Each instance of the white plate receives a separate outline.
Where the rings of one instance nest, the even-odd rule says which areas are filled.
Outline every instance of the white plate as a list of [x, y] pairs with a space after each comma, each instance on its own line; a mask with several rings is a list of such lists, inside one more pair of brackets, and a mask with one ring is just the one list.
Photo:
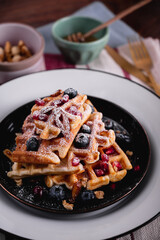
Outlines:
[[42, 212], [22, 205], [13, 199], [0, 188], [0, 228], [20, 236], [33, 239], [54, 239], [58, 240], [63, 239], [73, 239], [80, 240], [82, 239], [95, 240], [113, 237], [124, 233], [136, 228], [149, 220], [159, 213], [160, 209], [160, 193], [159, 189], [160, 177], [160, 149], [159, 145], [160, 141], [160, 99], [153, 93], [137, 84], [117, 76], [95, 71], [70, 69], [64, 70], [55, 70], [28, 75], [9, 82], [0, 87], [0, 121], [16, 108], [38, 97], [49, 95], [57, 89], [65, 89], [69, 87], [73, 87], [82, 93], [106, 99], [119, 105], [135, 116], [143, 126], [148, 134], [151, 145], [151, 163], [147, 175], [135, 192], [125, 199], [108, 208], [99, 210], [92, 213], [82, 214], [71, 216], [58, 215]]

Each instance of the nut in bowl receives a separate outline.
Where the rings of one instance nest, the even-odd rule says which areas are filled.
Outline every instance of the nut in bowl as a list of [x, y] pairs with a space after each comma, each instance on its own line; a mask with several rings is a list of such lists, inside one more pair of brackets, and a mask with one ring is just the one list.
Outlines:
[[19, 62], [32, 56], [32, 54], [31, 52], [22, 40], [19, 40], [18, 44], [16, 46], [12, 46], [10, 42], [11, 41], [6, 41], [4, 47], [0, 47], [0, 62]]
[[44, 47], [44, 39], [35, 29], [28, 25], [19, 23], [4, 23], [0, 25], [0, 77], [0, 84], [4, 83], [14, 78], [31, 73], [40, 71], [45, 70], [45, 65], [43, 57]]
[[71, 17], [66, 17], [59, 20], [53, 24], [52, 30], [52, 34], [54, 41], [62, 53], [69, 62], [76, 64], [86, 64], [92, 61], [96, 58], [97, 58], [99, 54], [103, 48], [107, 43], [109, 38], [109, 33], [108, 28], [106, 28], [100, 31], [93, 35], [93, 38], [88, 39], [88, 41], [82, 42], [81, 43], [68, 41], [66, 38], [69, 35], [80, 32], [84, 34], [85, 33], [97, 26], [101, 24], [101, 22], [95, 19], [90, 18], [86, 17], [81, 17], [73, 16]]

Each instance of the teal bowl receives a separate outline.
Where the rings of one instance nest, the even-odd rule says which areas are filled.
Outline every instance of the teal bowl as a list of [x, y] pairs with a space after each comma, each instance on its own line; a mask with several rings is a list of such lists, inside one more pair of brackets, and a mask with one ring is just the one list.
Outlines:
[[55, 43], [61, 52], [65, 57], [68, 62], [75, 64], [87, 64], [97, 58], [101, 51], [107, 43], [109, 38], [109, 32], [107, 27], [102, 30], [93, 35], [93, 36], [96, 40], [89, 42], [79, 43], [71, 42], [67, 40], [64, 39], [65, 37], [74, 33], [80, 32], [84, 34], [85, 33], [97, 26], [101, 24], [103, 22], [98, 21], [98, 20], [86, 17], [81, 17], [74, 16], [70, 17], [66, 17], [59, 20], [54, 23], [52, 27], [52, 36]]

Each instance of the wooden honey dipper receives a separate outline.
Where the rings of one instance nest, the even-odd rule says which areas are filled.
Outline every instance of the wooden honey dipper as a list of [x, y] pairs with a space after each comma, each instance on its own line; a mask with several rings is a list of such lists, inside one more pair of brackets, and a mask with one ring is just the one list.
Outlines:
[[96, 33], [104, 28], [108, 27], [109, 25], [118, 20], [121, 19], [126, 16], [138, 9], [152, 1], [153, 0], [145, 0], [141, 2], [140, 2], [121, 12], [115, 16], [111, 19], [95, 28], [84, 34], [80, 33], [82, 32], [74, 33], [72, 34], [67, 36], [66, 38], [68, 41], [77, 42], [85, 42], [85, 38], [86, 39]]

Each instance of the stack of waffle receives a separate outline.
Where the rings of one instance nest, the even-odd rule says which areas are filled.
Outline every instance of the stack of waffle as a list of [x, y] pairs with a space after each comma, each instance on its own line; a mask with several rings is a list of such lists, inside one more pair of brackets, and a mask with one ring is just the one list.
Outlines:
[[87, 96], [78, 94], [76, 90], [72, 89], [67, 89], [64, 91], [60, 90], [48, 97], [36, 100], [29, 116], [25, 120], [22, 127], [22, 133], [16, 135], [16, 149], [12, 152], [7, 149], [3, 153], [13, 161], [12, 170], [8, 172], [8, 176], [16, 181], [18, 185], [23, 184], [23, 178], [27, 177], [31, 177], [39, 175], [44, 175], [45, 184], [50, 188], [54, 185], [60, 185], [65, 184], [71, 191], [74, 200], [82, 186], [90, 190], [96, 189], [111, 182], [119, 181], [124, 178], [127, 172], [132, 166], [128, 158], [115, 141], [115, 134], [113, 130], [106, 130], [102, 118], [102, 113], [98, 112], [87, 98]]

